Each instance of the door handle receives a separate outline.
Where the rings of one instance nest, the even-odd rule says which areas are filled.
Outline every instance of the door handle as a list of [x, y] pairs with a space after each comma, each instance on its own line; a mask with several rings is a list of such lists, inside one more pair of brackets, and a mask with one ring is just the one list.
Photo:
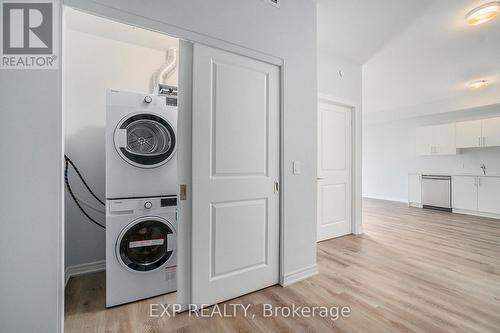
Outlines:
[[318, 177], [315, 179], [319, 180], [323, 180], [326, 178]]
[[274, 182], [274, 193], [278, 193], [279, 191], [279, 182]]

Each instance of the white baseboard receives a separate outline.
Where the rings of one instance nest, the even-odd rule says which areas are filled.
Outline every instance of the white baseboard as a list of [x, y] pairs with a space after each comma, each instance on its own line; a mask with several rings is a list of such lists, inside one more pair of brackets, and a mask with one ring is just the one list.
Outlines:
[[285, 287], [318, 274], [318, 269], [316, 264], [314, 264], [314, 265], [297, 270], [287, 274], [283, 277], [283, 281], [281, 283], [282, 286]]
[[381, 195], [371, 194], [363, 194], [363, 198], [374, 199], [390, 201], [406, 203], [408, 203], [408, 200], [405, 198], [398, 198], [385, 196]]
[[499, 214], [489, 213], [482, 212], [469, 210], [459, 209], [453, 209], [452, 212], [455, 213], [483, 217], [487, 218], [500, 219], [500, 215]]
[[71, 277], [72, 277], [84, 274], [102, 271], [104, 271], [106, 267], [106, 263], [105, 260], [100, 260], [102, 261], [99, 261], [87, 263], [71, 266], [66, 267], [65, 272], [65, 286]]

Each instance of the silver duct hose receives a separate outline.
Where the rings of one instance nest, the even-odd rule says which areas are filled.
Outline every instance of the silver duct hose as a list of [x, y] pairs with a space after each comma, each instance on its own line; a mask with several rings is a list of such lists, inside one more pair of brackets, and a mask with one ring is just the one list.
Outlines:
[[172, 73], [173, 73], [177, 66], [177, 50], [173, 48], [169, 48], [166, 53], [166, 60], [164, 64], [160, 68], [157, 72], [156, 71], [153, 76], [153, 80], [152, 95], [159, 95], [159, 84], [165, 84], [165, 82]]

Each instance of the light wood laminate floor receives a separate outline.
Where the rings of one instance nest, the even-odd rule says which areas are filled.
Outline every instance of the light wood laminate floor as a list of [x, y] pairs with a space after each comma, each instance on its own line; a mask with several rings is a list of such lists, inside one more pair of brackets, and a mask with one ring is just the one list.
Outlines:
[[[405, 204], [374, 200], [364, 200], [363, 216], [365, 233], [361, 236], [347, 236], [319, 243], [318, 248], [319, 275], [285, 288], [274, 286], [227, 302], [252, 304], [256, 318], [244, 317], [242, 311], [234, 318], [194, 318], [185, 313], [173, 318], [150, 318], [150, 303], [168, 303], [174, 301], [175, 294], [162, 296], [105, 310], [105, 273], [90, 274], [70, 279], [66, 289], [65, 332], [295, 332], [492, 332], [500, 332], [500, 221], [496, 220], [413, 208], [408, 208]], [[328, 318], [264, 318], [259, 310], [265, 302], [277, 305], [348, 306], [352, 309], [350, 317], [333, 321]]]

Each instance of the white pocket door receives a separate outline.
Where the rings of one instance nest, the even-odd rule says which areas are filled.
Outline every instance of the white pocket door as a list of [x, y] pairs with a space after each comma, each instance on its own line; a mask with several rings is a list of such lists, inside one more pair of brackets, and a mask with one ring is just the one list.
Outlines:
[[231, 53], [200, 45], [195, 45], [193, 57], [193, 162], [192, 177], [193, 182], [192, 251], [192, 301], [196, 304], [215, 304], [275, 284], [279, 282], [279, 195], [277, 187], [279, 180], [279, 143], [280, 75], [279, 67]]

